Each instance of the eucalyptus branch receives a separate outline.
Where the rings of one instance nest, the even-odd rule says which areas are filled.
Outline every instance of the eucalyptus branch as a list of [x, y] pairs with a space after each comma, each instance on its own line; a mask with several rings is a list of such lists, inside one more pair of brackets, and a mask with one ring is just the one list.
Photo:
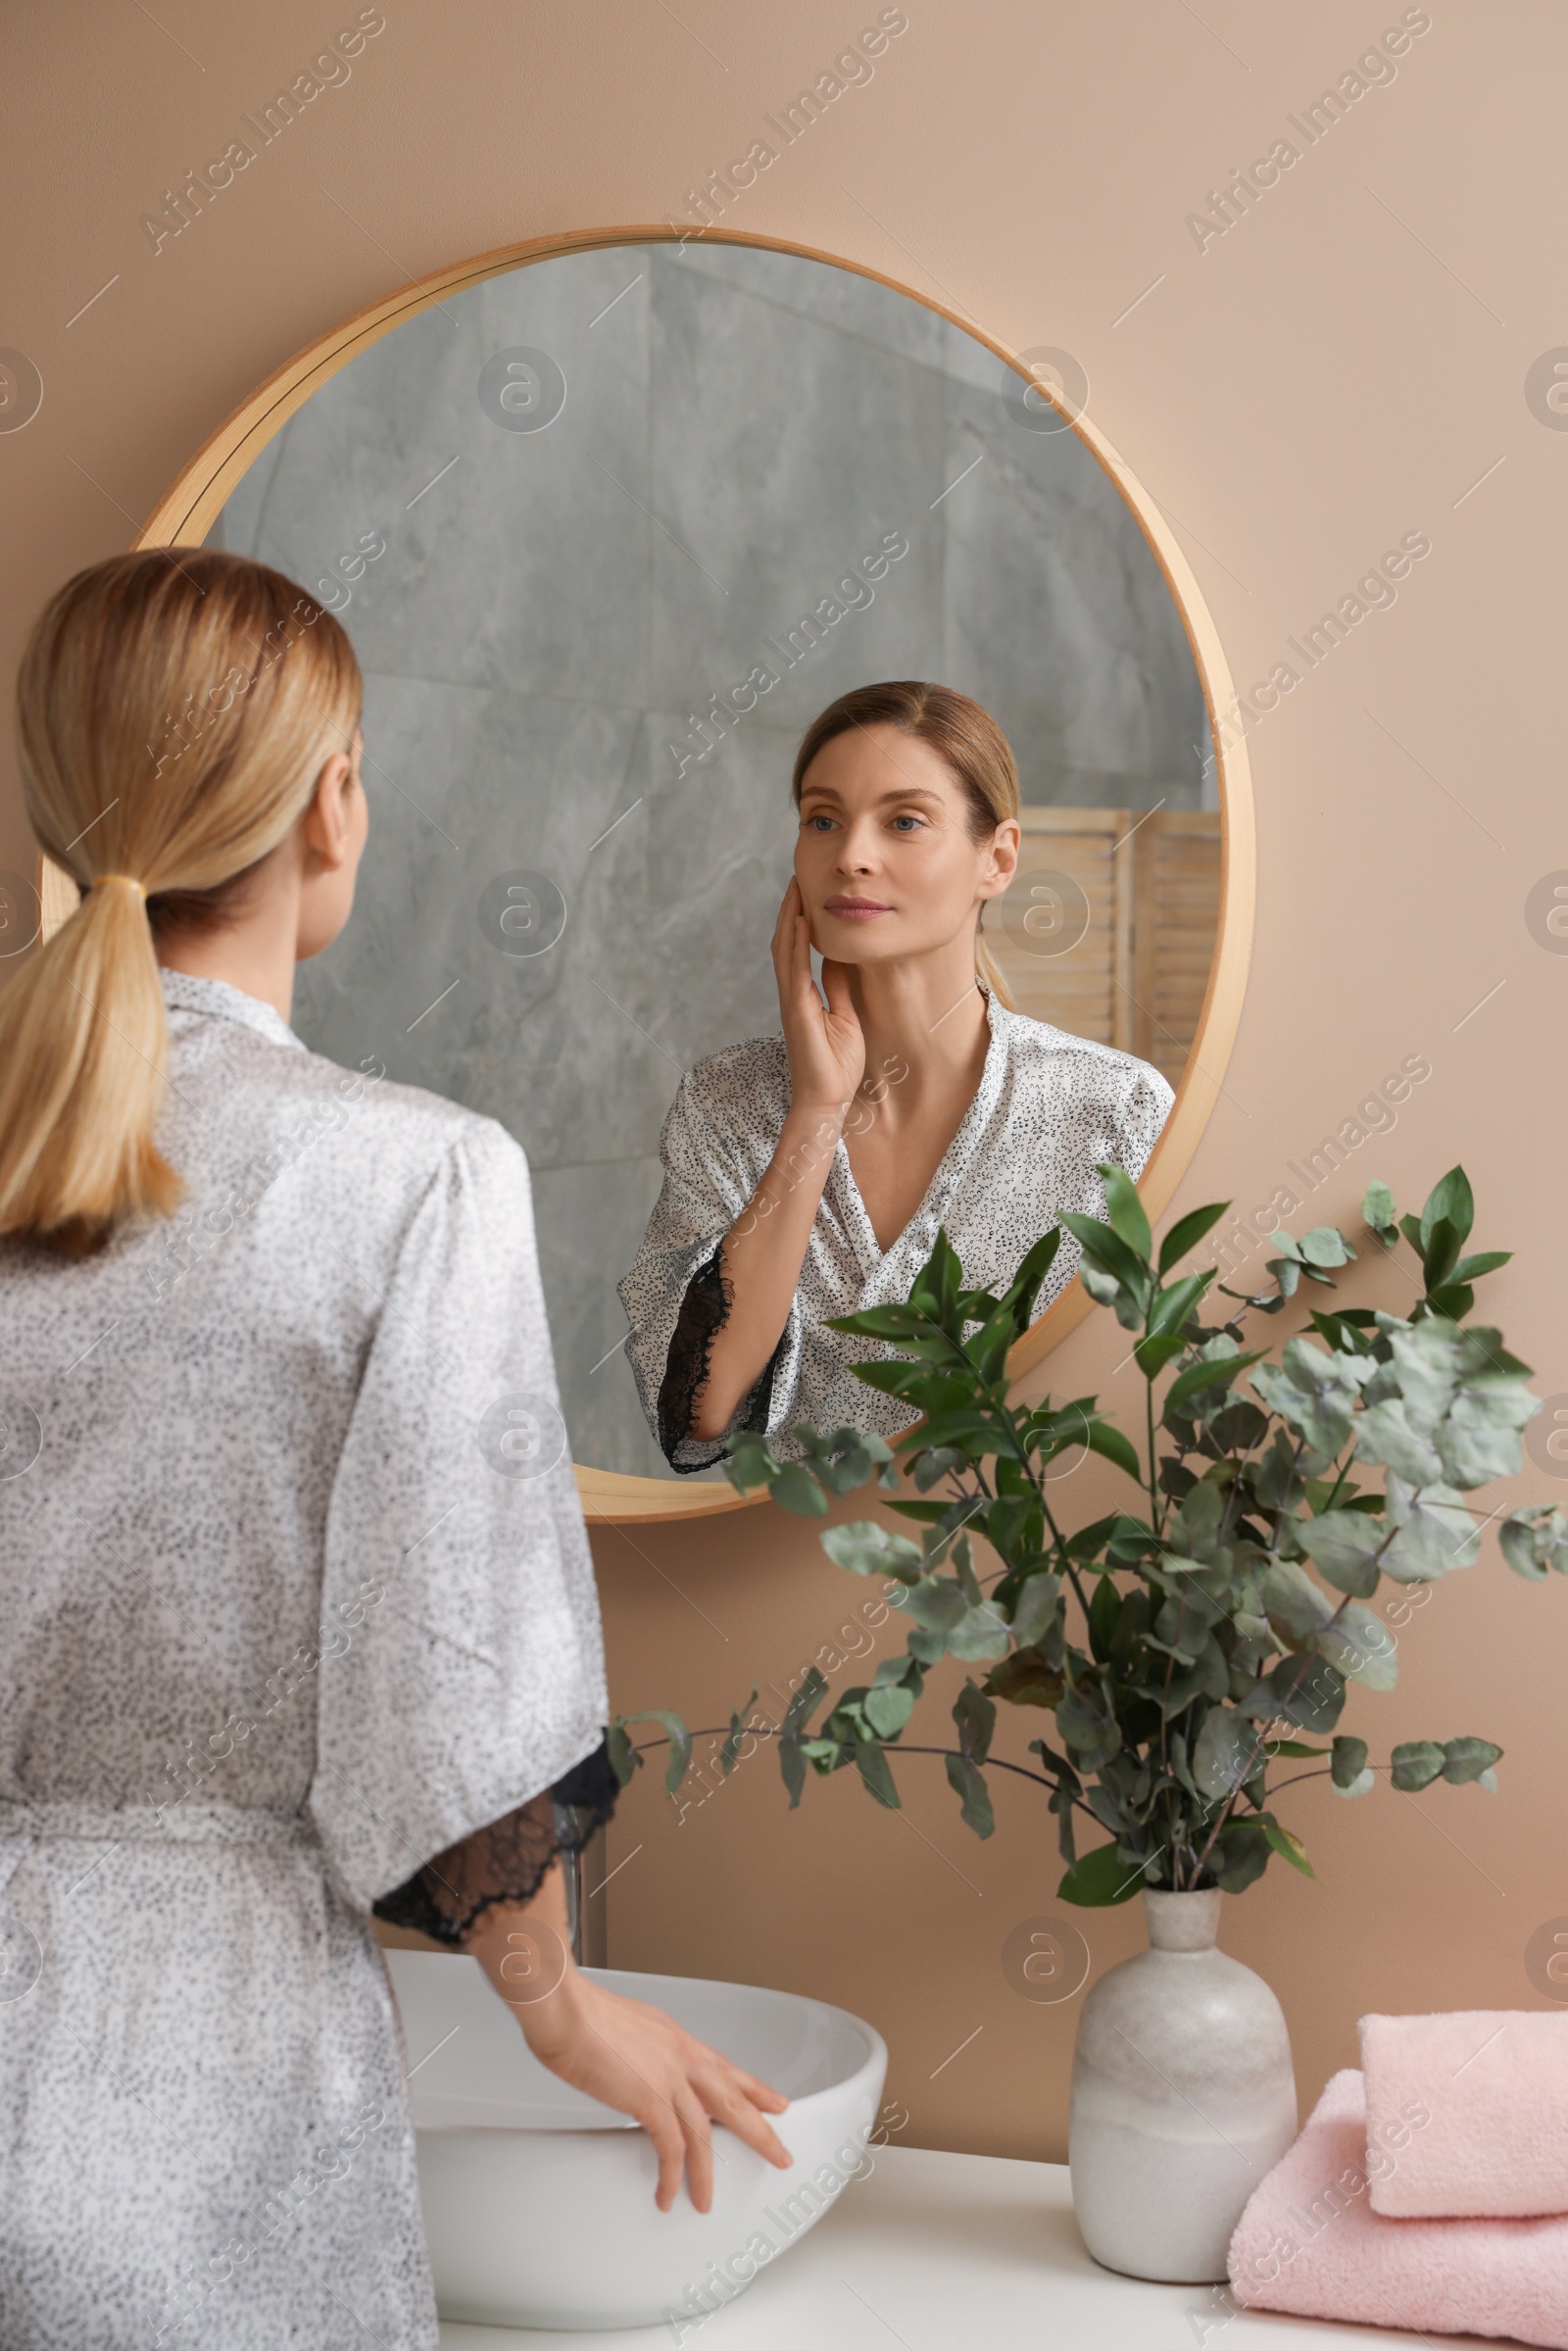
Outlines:
[[[888, 1756], [918, 1755], [973, 1760], [964, 1749], [875, 1739], [855, 1743], [874, 1746]], [[732, 1726], [709, 1727], [691, 1730], [685, 1735], [689, 1743], [704, 1738], [728, 1739], [732, 1737], [781, 1738], [786, 1735], [781, 1727], [745, 1723], [737, 1735]], [[1005, 1771], [1055, 1790], [1064, 1789], [1066, 1783], [988, 1753], [984, 1768]], [[633, 1753], [642, 1754], [673, 1743], [668, 1735], [631, 1743]], [[1080, 1799], [1069, 1792], [1069, 1801], [1092, 1820], [1096, 1817]]]
[[[1467, 1328], [1475, 1281], [1506, 1261], [1506, 1251], [1465, 1254], [1475, 1209], [1463, 1169], [1450, 1169], [1416, 1215], [1399, 1218], [1386, 1185], [1367, 1187], [1364, 1223], [1388, 1249], [1402, 1236], [1421, 1261], [1423, 1284], [1405, 1320], [1353, 1306], [1282, 1336], [1277, 1359], [1256, 1347], [1227, 1369], [1250, 1311], [1279, 1312], [1305, 1280], [1325, 1286], [1357, 1252], [1335, 1227], [1280, 1237], [1272, 1291], [1247, 1295], [1197, 1272], [1166, 1279], [1226, 1211], [1214, 1202], [1177, 1221], [1158, 1251], [1131, 1178], [1103, 1162], [1104, 1217], [1062, 1210], [1058, 1222], [1080, 1245], [1084, 1287], [1131, 1332], [1166, 1321], [1145, 1381], [1145, 1456], [1085, 1397], [1086, 1434], [1148, 1494], [1148, 1530], [1124, 1544], [1120, 1508], [1075, 1535], [1046, 1473], [1068, 1440], [1066, 1407], [1016, 1408], [962, 1341], [970, 1319], [991, 1332], [985, 1361], [1023, 1336], [1056, 1237], [1037, 1241], [1004, 1294], [969, 1290], [944, 1232], [905, 1301], [835, 1320], [875, 1341], [916, 1343], [890, 1389], [920, 1417], [897, 1444], [801, 1428], [798, 1450], [818, 1490], [803, 1496], [800, 1470], [752, 1434], [735, 1440], [732, 1474], [740, 1491], [765, 1483], [787, 1506], [819, 1509], [896, 1457], [907, 1472], [937, 1454], [950, 1476], [919, 1549], [873, 1518], [827, 1529], [822, 1541], [844, 1567], [905, 1584], [916, 1627], [906, 1660], [881, 1659], [871, 1688], [835, 1702], [814, 1668], [811, 1686], [843, 1727], [810, 1739], [792, 1714], [790, 1734], [823, 1774], [858, 1759], [873, 1794], [890, 1797], [883, 1755], [940, 1755], [976, 1832], [993, 1825], [983, 1780], [990, 1765], [1049, 1788], [1069, 1856], [1074, 1813], [1097, 1821], [1112, 1840], [1069, 1861], [1060, 1895], [1090, 1905], [1123, 1899], [1130, 1886], [1122, 1852], [1141, 1852], [1144, 1883], [1244, 1889], [1278, 1851], [1306, 1866], [1298, 1841], [1266, 1809], [1278, 1793], [1333, 1768], [1295, 1775], [1271, 1790], [1263, 1758], [1296, 1740], [1286, 1709], [1326, 1731], [1338, 1720], [1351, 1682], [1381, 1679], [1348, 1642], [1383, 1573], [1427, 1584], [1455, 1567], [1482, 1516], [1467, 1493], [1520, 1467], [1519, 1432], [1538, 1405], [1496, 1332]], [[1568, 1510], [1538, 1504], [1511, 1513], [1499, 1533], [1504, 1558], [1524, 1577], [1568, 1573]], [[1499, 1747], [1472, 1737], [1395, 1746], [1400, 1788], [1490, 1780]], [[929, 1668], [946, 1656], [982, 1666], [954, 1702], [961, 1746], [902, 1744]], [[1063, 1754], [1038, 1771], [987, 1755], [999, 1702], [1051, 1711]], [[967, 1523], [992, 1503], [986, 1538], [1002, 1568], [979, 1592], [963, 1566], [940, 1573]], [[1349, 1473], [1359, 1462], [1404, 1479], [1402, 1496], [1354, 1492]], [[1340, 1774], [1363, 1787], [1365, 1741], [1335, 1739]], [[1196, 1383], [1168, 1419], [1154, 1391], [1166, 1368]], [[1235, 1301], [1218, 1330], [1197, 1317], [1205, 1294]], [[1018, 1596], [1006, 1624], [988, 1592], [1011, 1578]], [[1115, 1650], [1096, 1641], [1096, 1616], [1118, 1608]], [[733, 1769], [740, 1718], [723, 1735]], [[1076, 1604], [1086, 1648], [1070, 1638]], [[1233, 1384], [1250, 1374], [1245, 1411]]]

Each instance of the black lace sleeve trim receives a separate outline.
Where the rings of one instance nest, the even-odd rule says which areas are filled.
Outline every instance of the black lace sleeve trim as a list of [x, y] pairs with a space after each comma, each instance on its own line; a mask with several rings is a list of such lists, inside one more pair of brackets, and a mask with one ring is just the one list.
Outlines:
[[708, 1378], [713, 1342], [728, 1318], [733, 1299], [732, 1289], [722, 1270], [720, 1242], [689, 1281], [670, 1345], [658, 1400], [658, 1440], [666, 1459], [678, 1475], [708, 1468], [723, 1457], [731, 1435], [744, 1431], [765, 1432], [770, 1414], [773, 1374], [785, 1336], [723, 1438], [710, 1441], [689, 1436], [699, 1395]]
[[618, 1790], [603, 1740], [598, 1748], [546, 1791], [431, 1858], [408, 1881], [372, 1903], [373, 1914], [393, 1925], [414, 1930], [451, 1947], [461, 1949], [486, 1912], [497, 1903], [528, 1901], [536, 1893], [555, 1858], [575, 1854], [612, 1815]]

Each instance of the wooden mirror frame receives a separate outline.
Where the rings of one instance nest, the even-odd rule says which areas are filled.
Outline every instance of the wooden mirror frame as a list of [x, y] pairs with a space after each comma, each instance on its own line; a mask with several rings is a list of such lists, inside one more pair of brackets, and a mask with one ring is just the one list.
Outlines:
[[[1237, 697], [1216, 626], [1162, 512], [1096, 425], [1064, 412], [1067, 424], [1101, 466], [1133, 515], [1173, 597], [1199, 674], [1213, 740], [1221, 821], [1221, 876], [1218, 931], [1200, 1019], [1171, 1113], [1137, 1187], [1152, 1222], [1167, 1207], [1205, 1129], [1235, 1042], [1249, 970], [1254, 910], [1255, 844], [1250, 765], [1244, 740], [1229, 741], [1220, 714], [1236, 709]], [[692, 233], [666, 226], [634, 225], [530, 239], [488, 252], [429, 274], [367, 307], [297, 352], [230, 414], [182, 468], [131, 543], [134, 549], [201, 545], [231, 492], [261, 452], [319, 386], [369, 345], [443, 298], [531, 263], [609, 247], [692, 241]], [[599, 1525], [669, 1522], [750, 1507], [766, 1495], [740, 1496], [728, 1486], [627, 1475], [574, 1465], [586, 1519]], [[1014, 352], [945, 306], [875, 269], [790, 240], [724, 230], [704, 230], [702, 240], [780, 251], [864, 276], [943, 317], [1029, 382], [1038, 380]], [[1033, 1367], [1086, 1317], [1093, 1302], [1076, 1281], [1014, 1346], [1007, 1368], [1014, 1379]], [[40, 856], [39, 888], [43, 937], [59, 927], [78, 901], [76, 885], [65, 871]]]

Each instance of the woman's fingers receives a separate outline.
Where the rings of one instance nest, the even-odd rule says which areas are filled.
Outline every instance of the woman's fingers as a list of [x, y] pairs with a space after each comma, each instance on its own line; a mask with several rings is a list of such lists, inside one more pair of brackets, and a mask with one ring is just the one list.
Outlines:
[[830, 1011], [853, 1013], [849, 966], [835, 959], [823, 958], [822, 978]]
[[778, 2169], [792, 2162], [764, 2115], [785, 2111], [787, 2098], [677, 2026], [664, 2012], [575, 1980], [560, 2035], [546, 2037], [532, 2017], [535, 2051], [550, 2068], [591, 2095], [633, 2116], [653, 2141], [658, 2167], [656, 2201], [663, 2212], [673, 2207], [684, 2173], [695, 2209], [711, 2210], [713, 2182], [712, 2122], [717, 2121]]
[[656, 2189], [656, 2203], [661, 2211], [670, 2211], [678, 2194], [687, 2155], [686, 2139], [674, 2109], [656, 2093], [649, 2106], [634, 2115], [653, 2142], [658, 2160], [658, 2180]]
[[739, 2092], [721, 2091], [710, 2095], [708, 2102], [714, 2120], [721, 2122], [731, 2132], [776, 2168], [785, 2169], [791, 2166], [793, 2158], [756, 2104]]
[[766, 2112], [778, 2113], [787, 2110], [791, 2100], [774, 2087], [736, 2065], [730, 2064], [728, 2069], [731, 2078], [750, 2101]]
[[713, 2161], [710, 2119], [706, 2102], [698, 2098], [688, 2083], [676, 2101], [675, 2110], [684, 2138], [689, 2192], [694, 2208], [706, 2214], [712, 2208]]

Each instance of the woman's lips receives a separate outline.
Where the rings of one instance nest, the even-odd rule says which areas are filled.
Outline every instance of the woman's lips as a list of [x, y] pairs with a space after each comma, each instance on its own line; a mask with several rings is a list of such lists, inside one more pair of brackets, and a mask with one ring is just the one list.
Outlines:
[[865, 920], [894, 911], [885, 904], [864, 899], [835, 898], [825, 902], [824, 912], [847, 920]]

